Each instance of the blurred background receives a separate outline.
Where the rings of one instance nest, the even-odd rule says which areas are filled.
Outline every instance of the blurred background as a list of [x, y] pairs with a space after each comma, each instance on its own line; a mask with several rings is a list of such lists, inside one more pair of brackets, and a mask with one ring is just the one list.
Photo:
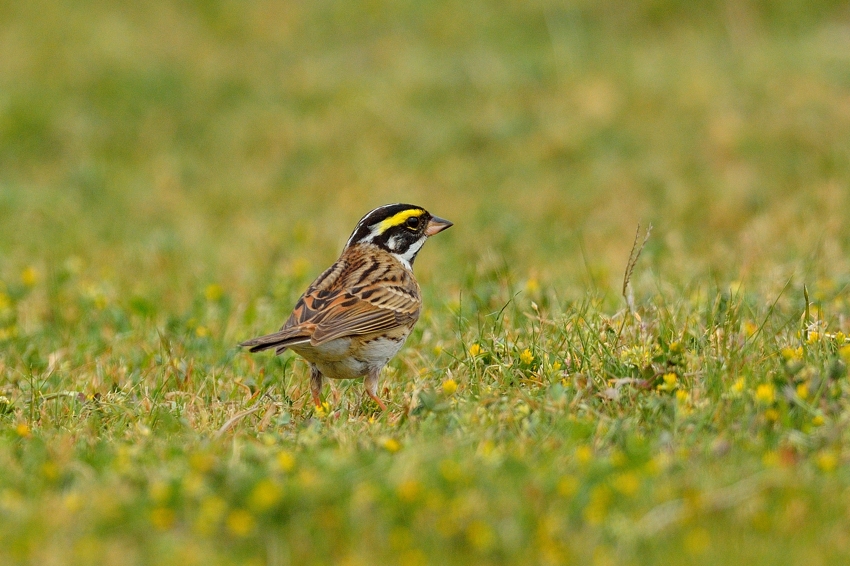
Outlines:
[[417, 267], [423, 284], [446, 294], [496, 273], [571, 298], [593, 289], [616, 296], [637, 224], [655, 226], [634, 281], [652, 291], [660, 280], [687, 285], [706, 278], [780, 289], [790, 275], [830, 282], [846, 278], [850, 259], [850, 6], [844, 1], [683, 0], [524, 2], [167, 1], [131, 4], [106, 0], [64, 2], [0, 1], [0, 277], [7, 282], [70, 271], [111, 283], [114, 295], [146, 297], [166, 309], [180, 309], [203, 285], [214, 283], [241, 302], [274, 289], [275, 281], [292, 276], [307, 281], [333, 261], [358, 219], [372, 207], [389, 202], [415, 202], [457, 224], [421, 254]]

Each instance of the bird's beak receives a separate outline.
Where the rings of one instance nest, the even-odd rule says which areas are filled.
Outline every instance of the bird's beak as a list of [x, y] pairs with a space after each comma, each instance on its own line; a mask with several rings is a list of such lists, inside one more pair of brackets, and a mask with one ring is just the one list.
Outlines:
[[434, 216], [430, 220], [425, 230], [426, 236], [432, 236], [452, 226], [453, 223], [447, 220]]

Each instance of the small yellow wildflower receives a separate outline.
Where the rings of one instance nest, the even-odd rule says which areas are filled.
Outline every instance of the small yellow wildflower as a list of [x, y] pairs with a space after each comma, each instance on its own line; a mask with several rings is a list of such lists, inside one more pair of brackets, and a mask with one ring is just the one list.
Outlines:
[[631, 497], [637, 493], [640, 487], [640, 479], [634, 472], [624, 472], [614, 477], [612, 481], [612, 487], [624, 496]]
[[215, 463], [215, 459], [213, 455], [206, 453], [193, 453], [189, 458], [190, 467], [194, 470], [200, 473], [205, 473], [211, 470]]
[[839, 345], [845, 343], [847, 339], [846, 335], [841, 331], [839, 331], [835, 333], [834, 338], [835, 340]]
[[167, 530], [171, 528], [175, 521], [175, 514], [172, 509], [164, 507], [157, 507], [152, 510], [150, 514], [150, 520], [154, 527], [159, 530]]
[[396, 491], [399, 498], [400, 499], [407, 502], [413, 502], [418, 498], [422, 491], [422, 485], [418, 481], [411, 479], [403, 481], [399, 484]]
[[678, 341], [675, 341], [669, 344], [669, 351], [672, 353], [677, 354], [682, 353], [684, 350], [682, 343]]
[[491, 547], [494, 540], [494, 536], [492, 530], [488, 524], [481, 520], [476, 520], [471, 523], [467, 529], [467, 538], [473, 547], [480, 551], [486, 551]]
[[279, 469], [285, 472], [289, 472], [293, 470], [295, 466], [295, 459], [294, 455], [287, 451], [282, 451], [277, 454], [276, 459], [276, 463]]
[[820, 333], [816, 331], [811, 331], [813, 332], [809, 332], [808, 336], [807, 343], [811, 345], [817, 342], [821, 339], [821, 337]]
[[283, 495], [283, 488], [278, 484], [268, 479], [262, 479], [254, 487], [249, 498], [249, 505], [256, 511], [261, 512], [269, 509], [279, 502]]
[[676, 401], [682, 404], [686, 403], [690, 400], [690, 396], [689, 393], [683, 390], [680, 389], [676, 391]]
[[527, 280], [525, 286], [525, 290], [530, 294], [536, 294], [540, 289], [539, 281], [535, 278], [531, 278]]
[[555, 361], [552, 365], [552, 370], [556, 372], [560, 370], [562, 368], [562, 364], [558, 361]]
[[794, 348], [786, 347], [781, 350], [781, 354], [784, 359], [788, 362], [801, 361], [803, 357], [803, 352], [802, 347]]
[[456, 391], [458, 386], [456, 381], [453, 379], [448, 379], [443, 382], [442, 386], [442, 390], [445, 395], [449, 396], [453, 395]]
[[850, 364], [850, 345], [847, 345], [840, 348], [839, 351], [840, 356], [841, 356], [845, 363]]
[[60, 470], [58, 465], [55, 462], [49, 461], [42, 464], [42, 473], [45, 478], [49, 481], [54, 481], [58, 478], [60, 474]]
[[807, 383], [799, 383], [796, 388], [796, 393], [799, 398], [804, 400], [808, 398], [809, 392], [809, 388]]
[[392, 453], [398, 452], [401, 448], [401, 444], [396, 439], [392, 438], [386, 438], [382, 443], [383, 448], [389, 452]]
[[819, 414], [812, 418], [812, 424], [817, 427], [822, 426], [825, 422], [825, 418], [821, 415]]
[[745, 381], [743, 377], [738, 377], [731, 387], [732, 393], [740, 394], [743, 390], [745, 385]]
[[210, 284], [206, 286], [204, 291], [204, 295], [207, 301], [212, 302], [218, 301], [222, 298], [224, 293], [223, 289], [220, 285], [216, 284]]
[[520, 361], [525, 364], [528, 365], [532, 363], [534, 359], [534, 355], [532, 353], [530, 349], [526, 348], [520, 355]]
[[835, 470], [838, 464], [838, 459], [836, 455], [833, 451], [827, 450], [820, 453], [817, 458], [816, 461], [818, 468], [825, 472], [831, 472]]
[[32, 287], [36, 285], [39, 281], [40, 275], [36, 268], [32, 266], [27, 266], [21, 273], [20, 277], [23, 284], [27, 287]]
[[608, 514], [610, 504], [612, 500], [612, 494], [610, 489], [604, 484], [599, 484], [592, 489], [590, 495], [590, 499], [583, 512], [584, 517], [587, 522], [592, 525], [599, 525], [604, 521]]
[[196, 529], [203, 534], [210, 534], [214, 531], [227, 509], [227, 505], [225, 501], [218, 496], [212, 496], [202, 500], [195, 525]]
[[772, 404], [775, 400], [775, 389], [774, 384], [768, 383], [758, 385], [755, 394], [756, 400], [763, 404]]
[[593, 451], [589, 446], [583, 445], [576, 448], [575, 452], [575, 456], [578, 461], [583, 464], [589, 463], [593, 456]]
[[762, 457], [762, 462], [765, 467], [775, 467], [779, 465], [780, 461], [779, 455], [776, 451], [772, 450], [765, 453]]
[[780, 415], [779, 416], [779, 412], [775, 409], [772, 408], [765, 411], [765, 418], [769, 421], [774, 422], [778, 420]]
[[254, 530], [255, 524], [255, 519], [249, 512], [243, 509], [236, 509], [229, 514], [226, 521], [227, 529], [233, 534], [237, 536], [242, 537], [249, 535]]
[[561, 477], [557, 484], [556, 489], [559, 495], [566, 497], [572, 497], [578, 492], [579, 482], [577, 478], [571, 475], [566, 475]]
[[483, 350], [479, 344], [475, 343], [470, 346], [468, 351], [471, 356], [475, 357], [481, 354]]
[[746, 321], [743, 326], [743, 330], [747, 337], [753, 336], [758, 330], [758, 326], [754, 322], [750, 321]]
[[678, 379], [676, 373], [667, 373], [662, 376], [663, 383], [658, 385], [657, 388], [660, 391], [673, 391], [677, 386], [677, 381]]
[[171, 494], [171, 487], [166, 481], [158, 480], [151, 483], [148, 490], [150, 498], [157, 503], [163, 503], [168, 500]]
[[329, 402], [325, 401], [319, 406], [314, 409], [314, 413], [318, 419], [324, 418], [328, 416], [331, 412], [331, 407]]
[[31, 436], [31, 431], [29, 426], [25, 423], [20, 423], [14, 428], [19, 437], [27, 438]]
[[454, 482], [460, 480], [463, 474], [462, 470], [458, 463], [452, 460], [447, 459], [440, 461], [439, 468], [440, 473], [447, 482]]
[[70, 512], [74, 513], [82, 509], [85, 499], [79, 493], [75, 492], [71, 492], [62, 497], [62, 502], [63, 506]]

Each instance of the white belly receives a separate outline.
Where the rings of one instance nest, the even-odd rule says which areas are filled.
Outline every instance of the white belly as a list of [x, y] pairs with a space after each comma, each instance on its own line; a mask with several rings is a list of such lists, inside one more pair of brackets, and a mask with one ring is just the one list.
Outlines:
[[396, 355], [404, 343], [406, 336], [393, 339], [382, 337], [364, 337], [355, 341], [348, 337], [340, 338], [318, 346], [306, 344], [291, 347], [291, 349], [315, 365], [324, 376], [333, 379], [351, 379], [363, 377], [373, 371], [380, 371], [392, 357]]

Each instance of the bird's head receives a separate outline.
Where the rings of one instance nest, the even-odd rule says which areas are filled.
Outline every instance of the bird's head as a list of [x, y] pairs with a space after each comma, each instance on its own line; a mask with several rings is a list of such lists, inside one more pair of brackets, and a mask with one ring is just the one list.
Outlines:
[[372, 210], [361, 219], [346, 244], [346, 248], [361, 244], [371, 244], [390, 252], [408, 267], [412, 266], [417, 254], [426, 240], [430, 237], [452, 226], [452, 222], [432, 215], [421, 207], [408, 204], [389, 204]]

